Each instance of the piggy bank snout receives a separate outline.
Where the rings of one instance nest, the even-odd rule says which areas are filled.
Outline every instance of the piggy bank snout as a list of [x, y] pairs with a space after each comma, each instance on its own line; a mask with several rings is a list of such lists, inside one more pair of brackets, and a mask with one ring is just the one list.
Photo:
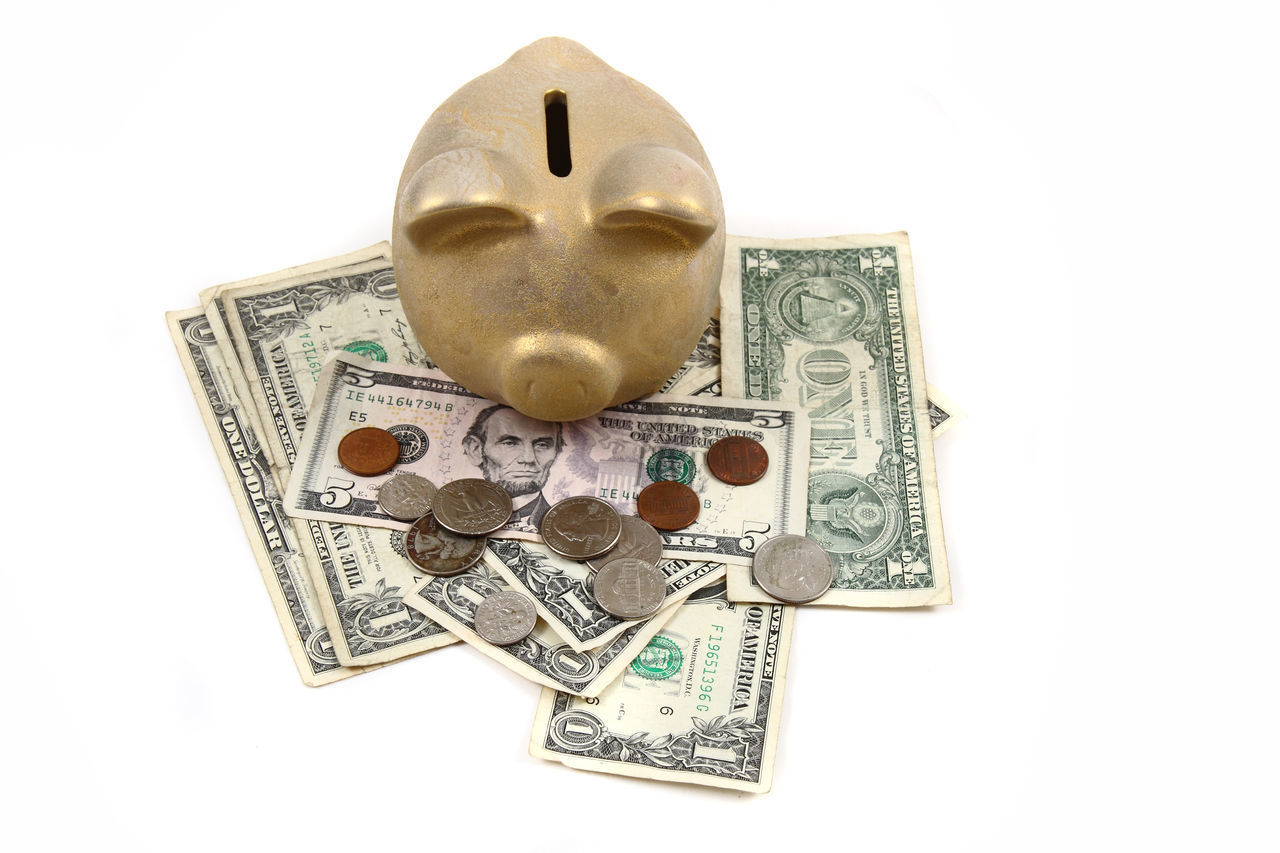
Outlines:
[[591, 416], [612, 403], [623, 379], [622, 367], [617, 358], [600, 344], [587, 338], [571, 334], [528, 334], [518, 338], [508, 346], [501, 374], [502, 394], [510, 405], [527, 415], [544, 421], [571, 421]]

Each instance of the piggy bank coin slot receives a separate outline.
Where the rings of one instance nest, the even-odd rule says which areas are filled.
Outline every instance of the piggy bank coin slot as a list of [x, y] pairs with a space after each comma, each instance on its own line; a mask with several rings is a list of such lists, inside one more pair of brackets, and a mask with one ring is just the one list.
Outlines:
[[561, 90], [549, 90], [544, 97], [544, 105], [546, 124], [546, 145], [549, 170], [558, 177], [565, 177], [570, 174], [572, 166], [570, 152], [570, 143], [566, 93]]

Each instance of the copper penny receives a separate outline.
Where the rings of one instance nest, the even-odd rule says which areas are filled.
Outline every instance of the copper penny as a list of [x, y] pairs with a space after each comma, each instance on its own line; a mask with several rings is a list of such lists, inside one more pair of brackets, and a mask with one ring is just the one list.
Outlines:
[[651, 484], [642, 490], [637, 498], [637, 511], [640, 517], [659, 530], [677, 530], [687, 527], [695, 521], [699, 515], [700, 503], [698, 496], [690, 487], [675, 481], [660, 481]]
[[400, 446], [394, 435], [384, 429], [373, 427], [365, 427], [354, 430], [342, 438], [338, 446], [338, 461], [345, 469], [359, 476], [370, 477], [385, 473], [396, 465], [400, 454]]
[[713, 475], [723, 481], [732, 485], [747, 485], [758, 481], [767, 471], [769, 462], [767, 453], [760, 443], [746, 436], [729, 436], [714, 443], [707, 452], [707, 464]]

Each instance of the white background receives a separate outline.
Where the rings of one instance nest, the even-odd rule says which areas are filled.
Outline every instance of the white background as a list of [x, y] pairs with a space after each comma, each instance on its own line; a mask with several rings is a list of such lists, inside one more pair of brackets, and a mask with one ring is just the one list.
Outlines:
[[[998, 3], [542, 4], [223, 3], [23, 4], [4, 13], [2, 182], [4, 511], [0, 820], [9, 850], [445, 849], [789, 849], [800, 841], [864, 850], [1276, 849], [1276, 360], [1277, 20], [1271, 4]], [[538, 689], [462, 645], [316, 690], [301, 687], [163, 323], [163, 310], [192, 306], [198, 289], [353, 250], [388, 237], [398, 172], [421, 123], [456, 88], [544, 34], [570, 36], [669, 99], [699, 133], [722, 187], [730, 233], [781, 237], [910, 230], [929, 378], [970, 413], [936, 448], [955, 605], [907, 612], [807, 608], [798, 614], [773, 791], [758, 797], [578, 772], [526, 755]]]

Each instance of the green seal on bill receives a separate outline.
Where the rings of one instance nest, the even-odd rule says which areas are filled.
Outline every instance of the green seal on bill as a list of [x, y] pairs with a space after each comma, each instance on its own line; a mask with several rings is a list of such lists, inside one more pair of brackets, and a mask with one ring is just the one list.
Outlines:
[[658, 635], [651, 639], [647, 645], [630, 664], [631, 669], [641, 677], [651, 680], [661, 680], [669, 678], [680, 671], [683, 661], [683, 654], [677, 645], [665, 636]]
[[684, 485], [688, 485], [693, 481], [695, 473], [694, 459], [688, 454], [682, 451], [673, 449], [662, 449], [652, 454], [649, 458], [646, 469], [649, 477], [655, 482], [666, 481], [678, 482]]
[[344, 345], [343, 350], [380, 362], [385, 363], [388, 361], [388, 354], [384, 347], [376, 342], [367, 340], [356, 340]]

